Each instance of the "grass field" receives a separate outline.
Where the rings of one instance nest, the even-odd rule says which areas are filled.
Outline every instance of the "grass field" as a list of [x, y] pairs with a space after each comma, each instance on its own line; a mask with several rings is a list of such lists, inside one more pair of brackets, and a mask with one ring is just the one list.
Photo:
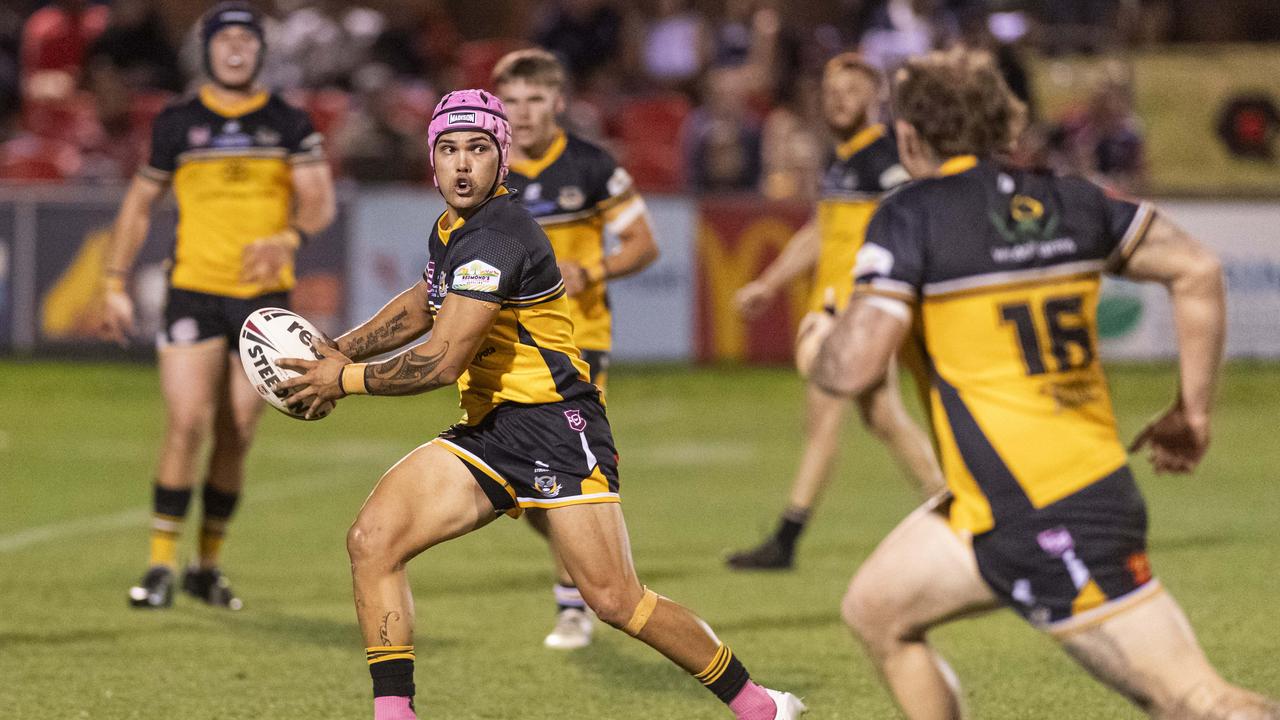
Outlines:
[[[363, 498], [385, 468], [457, 416], [452, 392], [409, 399], [353, 399], [323, 422], [303, 424], [269, 412], [250, 462], [249, 489], [227, 545], [226, 566], [247, 607], [236, 615], [198, 606], [183, 597], [167, 612], [134, 612], [125, 607], [125, 591], [143, 569], [151, 472], [163, 419], [153, 370], [149, 367], [0, 362], [0, 718], [153, 719], [361, 718], [370, 716], [369, 683], [351, 603], [343, 534]], [[721, 565], [724, 552], [756, 541], [774, 522], [798, 448], [799, 385], [787, 370], [618, 368], [612, 374], [610, 413], [622, 458], [623, 491], [641, 579], [701, 612], [762, 682], [807, 696], [814, 718], [894, 718], [893, 706], [838, 617], [838, 603], [850, 574], [884, 534], [913, 506], [913, 498], [879, 446], [851, 429], [840, 475], [802, 547], [798, 571], [779, 575], [733, 575]], [[543, 649], [540, 642], [553, 618], [546, 553], [524, 523], [502, 520], [470, 536], [430, 551], [409, 566], [418, 604], [418, 704], [423, 718], [725, 718], [727, 714], [706, 691], [650, 650], [605, 627], [593, 647], [567, 655]], [[1276, 599], [1280, 596], [1280, 442], [1280, 365], [1231, 367], [1224, 383], [1212, 455], [1195, 478], [1155, 478], [1141, 461], [1137, 472], [1151, 507], [1153, 566], [1186, 608], [1211, 658], [1230, 679], [1280, 696]], [[946, 627], [935, 638], [960, 675], [977, 718], [1127, 718], [1137, 714], [1078, 671], [1054, 645], [1007, 612]], [[1171, 396], [1172, 368], [1129, 367], [1110, 373], [1124, 433], [1130, 435]]]

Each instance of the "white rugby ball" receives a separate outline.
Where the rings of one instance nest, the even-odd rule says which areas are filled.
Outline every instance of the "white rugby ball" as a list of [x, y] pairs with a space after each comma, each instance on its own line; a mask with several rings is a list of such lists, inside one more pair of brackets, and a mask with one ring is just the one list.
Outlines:
[[[290, 403], [284, 391], [277, 390], [276, 386], [285, 380], [297, 377], [299, 373], [278, 367], [275, 362], [281, 358], [319, 359], [320, 355], [312, 348], [312, 340], [323, 336], [310, 322], [289, 310], [278, 308], [262, 308], [251, 313], [242, 324], [239, 347], [242, 366], [251, 384], [265, 401], [288, 416], [298, 419], [306, 419], [307, 403]], [[331, 412], [335, 404], [327, 401], [310, 420], [321, 419]]]

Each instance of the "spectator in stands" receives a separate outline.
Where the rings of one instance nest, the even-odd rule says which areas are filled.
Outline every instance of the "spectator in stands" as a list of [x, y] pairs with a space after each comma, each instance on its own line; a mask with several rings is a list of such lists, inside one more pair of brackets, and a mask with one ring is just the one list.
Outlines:
[[568, 66], [569, 74], [581, 84], [589, 84], [594, 74], [620, 55], [623, 18], [613, 4], [602, 0], [555, 0], [533, 39], [536, 44], [556, 54]]
[[130, 179], [146, 156], [149, 138], [149, 128], [139, 126], [132, 121], [131, 110], [132, 91], [129, 74], [121, 70], [104, 55], [98, 55], [91, 59], [84, 72], [83, 87], [91, 97], [94, 110], [93, 120], [78, 137], [82, 160], [74, 176], [79, 179], [105, 182], [120, 181]]
[[819, 182], [826, 153], [825, 140], [819, 133], [824, 124], [821, 108], [820, 83], [816, 77], [805, 76], [780, 86], [780, 102], [766, 117], [763, 125], [761, 156], [762, 163], [761, 194], [776, 200], [789, 199], [812, 201], [817, 199]]
[[271, 54], [282, 59], [279, 77], [274, 78], [285, 88], [347, 87], [352, 73], [366, 61], [370, 49], [386, 26], [385, 17], [378, 11], [339, 0], [276, 0], [276, 6], [282, 19], [275, 36], [269, 39]]
[[74, 92], [90, 46], [103, 32], [107, 26], [109, 11], [105, 5], [91, 5], [85, 0], [57, 0], [32, 14], [22, 32], [20, 62], [24, 96], [40, 99], [52, 99], [65, 98]]
[[177, 57], [166, 33], [158, 10], [151, 0], [114, 0], [106, 29], [90, 48], [88, 66], [108, 64], [119, 74], [125, 86], [132, 90], [161, 90], [175, 92], [181, 90], [183, 83], [177, 67]]
[[371, 65], [362, 69], [355, 77], [360, 96], [360, 110], [348, 121], [336, 141], [343, 175], [362, 181], [422, 183], [427, 181], [429, 160], [426, 132], [435, 92], [427, 86], [397, 82], [391, 69], [385, 66]]
[[667, 87], [694, 90], [696, 81], [708, 64], [712, 49], [711, 34], [703, 15], [695, 11], [688, 0], [657, 0], [658, 16], [645, 28], [641, 50], [642, 71], [647, 78]]
[[955, 17], [944, 0], [877, 0], [869, 12], [866, 30], [860, 41], [860, 53], [865, 59], [888, 75], [907, 58], [925, 53], [944, 44], [957, 35]]
[[689, 177], [694, 189], [703, 192], [752, 190], [756, 188], [761, 172], [761, 134], [757, 123], [747, 110], [749, 79], [740, 69], [721, 68], [708, 72], [704, 80], [704, 103], [690, 114], [684, 129], [688, 157], [690, 162]]
[[1146, 179], [1145, 143], [1140, 122], [1132, 106], [1132, 90], [1121, 69], [1113, 67], [1099, 83], [1084, 107], [1070, 113], [1051, 130], [1049, 139], [1051, 163], [1061, 170], [1081, 174], [1124, 191], [1137, 191], [1143, 187]]

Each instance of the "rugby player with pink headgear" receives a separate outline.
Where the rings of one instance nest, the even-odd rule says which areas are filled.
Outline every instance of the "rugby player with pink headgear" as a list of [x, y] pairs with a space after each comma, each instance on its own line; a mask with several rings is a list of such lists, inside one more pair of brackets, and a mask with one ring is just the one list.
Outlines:
[[[545, 232], [505, 187], [511, 131], [500, 99], [480, 89], [448, 93], [436, 107], [428, 131], [434, 177], [448, 208], [431, 227], [428, 260], [421, 280], [392, 300], [369, 320], [327, 345], [318, 345], [322, 360], [281, 360], [278, 365], [304, 374], [281, 385], [313, 408], [352, 394], [411, 395], [457, 384], [465, 418], [400, 460], [379, 481], [347, 535], [356, 607], [374, 687], [375, 720], [414, 719], [414, 604], [406, 572], [407, 561], [428, 548], [481, 527], [504, 514], [543, 513], [550, 540], [593, 611], [605, 622], [648, 644], [701, 681], [741, 720], [796, 719], [806, 708], [796, 696], [759, 687], [732, 651], [694, 613], [642, 585], [636, 575], [620, 503], [617, 455], [598, 388], [588, 381], [588, 368], [574, 344], [563, 280]], [[429, 339], [379, 363], [363, 360], [410, 345], [430, 330]]]

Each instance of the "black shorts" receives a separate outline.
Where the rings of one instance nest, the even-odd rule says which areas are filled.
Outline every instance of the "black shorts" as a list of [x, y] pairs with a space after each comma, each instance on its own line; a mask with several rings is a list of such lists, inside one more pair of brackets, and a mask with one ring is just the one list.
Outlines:
[[973, 538], [973, 547], [981, 575], [1003, 601], [1038, 627], [1054, 631], [1065, 629], [1084, 614], [1143, 590], [1156, 591], [1146, 551], [1147, 516], [1143, 499], [1127, 465], [1099, 481], [1063, 499]]
[[459, 457], [469, 469], [494, 506], [495, 512], [518, 516], [524, 508], [554, 508], [577, 504], [620, 502], [616, 451], [605, 411], [596, 393], [585, 396], [559, 402], [534, 405], [507, 403], [499, 405], [475, 425], [454, 425], [432, 441]]
[[157, 334], [157, 347], [190, 345], [218, 337], [226, 338], [229, 351], [238, 351], [240, 329], [246, 317], [257, 309], [269, 307], [288, 308], [289, 297], [287, 292], [272, 293], [252, 298], [243, 299], [171, 288], [168, 293], [164, 315], [164, 324]]
[[609, 351], [587, 350], [580, 350], [580, 358], [589, 365], [589, 381], [602, 389], [605, 387], [610, 361], [610, 355]]

